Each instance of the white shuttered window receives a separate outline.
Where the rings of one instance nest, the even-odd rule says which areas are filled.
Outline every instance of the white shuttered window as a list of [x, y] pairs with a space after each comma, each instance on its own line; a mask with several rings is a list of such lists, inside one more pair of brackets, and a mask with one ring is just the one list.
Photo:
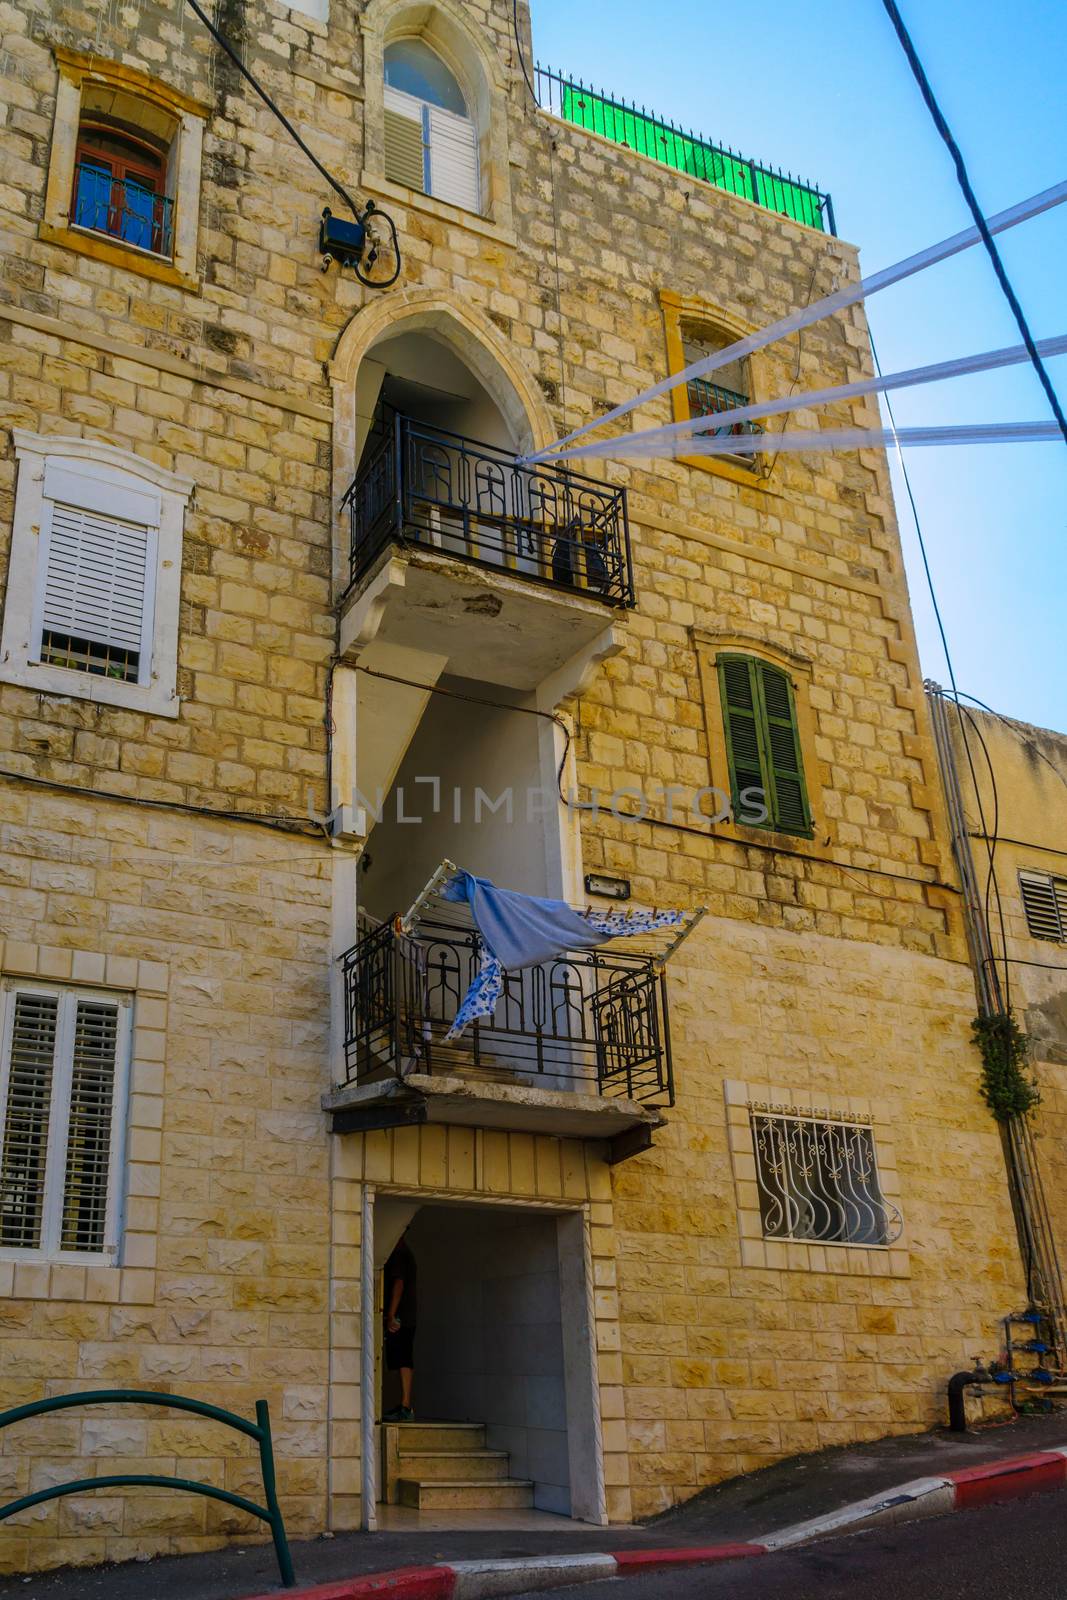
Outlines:
[[0, 1252], [13, 1251], [37, 1259], [113, 1260], [117, 1255], [122, 1182], [130, 1007], [129, 997], [11, 982], [5, 985], [2, 996], [4, 1016], [0, 1064]]
[[41, 663], [133, 683], [146, 683], [150, 674], [156, 545], [160, 513], [160, 496], [83, 474], [49, 463], [45, 473], [45, 508], [35, 634]]
[[16, 428], [11, 431], [19, 466], [0, 646], [0, 679], [38, 691], [174, 717], [178, 716], [177, 665], [184, 517], [194, 483], [141, 457], [96, 440], [35, 434]]
[[442, 61], [420, 40], [410, 39], [391, 44], [386, 50], [385, 123], [385, 177], [472, 212], [481, 212], [478, 132], [474, 122], [466, 113], [466, 102], [456, 80]]

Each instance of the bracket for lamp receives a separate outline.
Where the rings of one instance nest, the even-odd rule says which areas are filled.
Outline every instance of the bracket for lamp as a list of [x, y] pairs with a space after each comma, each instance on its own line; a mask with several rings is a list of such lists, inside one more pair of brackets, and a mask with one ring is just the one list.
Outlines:
[[[381, 211], [372, 200], [368, 200], [363, 210], [352, 220], [334, 216], [329, 207], [323, 208], [319, 233], [319, 249], [322, 253], [321, 270], [326, 271], [335, 259], [341, 267], [350, 266], [358, 280], [368, 288], [385, 289], [396, 281], [400, 271], [400, 253], [396, 227], [388, 213]], [[389, 277], [380, 280], [371, 275], [382, 253], [383, 243], [371, 221], [385, 223], [389, 231], [395, 267]]]

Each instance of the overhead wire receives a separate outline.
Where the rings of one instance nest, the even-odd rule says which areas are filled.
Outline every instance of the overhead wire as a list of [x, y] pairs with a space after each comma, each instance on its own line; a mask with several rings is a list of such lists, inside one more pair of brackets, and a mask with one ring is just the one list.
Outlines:
[[[954, 665], [931, 568], [919, 512], [903, 452], [897, 442], [895, 452], [905, 488], [920, 553], [923, 569], [948, 673], [959, 724], [962, 743], [978, 807], [982, 831], [986, 838], [987, 869], [985, 903], [987, 928], [989, 921], [990, 885], [995, 882], [996, 832], [989, 838], [981, 794], [959, 695]], [[885, 393], [884, 398], [892, 435], [899, 436], [895, 415], [889, 394]], [[1005, 926], [998, 885], [997, 900], [1003, 953], [1007, 951]], [[868, 328], [874, 366], [879, 377], [884, 376], [873, 336]], [[1010, 1005], [1010, 974], [1005, 966], [1004, 998], [1006, 1007]], [[999, 802], [994, 779], [994, 793], [997, 803], [997, 819], [999, 823]], [[995, 970], [993, 975], [994, 989], [999, 984]]]
[[361, 208], [349, 193], [318, 158], [271, 96], [245, 64], [235, 47], [196, 0], [185, 0], [218, 45], [232, 61], [242, 76], [285, 129], [293, 141], [331, 188], [346, 204], [357, 221], [362, 223], [372, 213], [390, 228], [396, 267], [389, 278], [373, 282], [357, 271], [360, 280], [368, 287], [386, 289], [397, 281], [402, 267], [401, 254], [396, 227], [388, 213], [378, 210], [373, 201], [369, 201]]
[[1004, 265], [987, 220], [973, 188], [961, 150], [948, 125], [895, 0], [882, 0], [935, 126], [954, 163], [958, 182], [993, 267], [998, 282], [1015, 318], [1035, 371], [1043, 388], [1065, 443], [1067, 443], [1067, 420], [1043, 360], [1037, 348], [1027, 320]]

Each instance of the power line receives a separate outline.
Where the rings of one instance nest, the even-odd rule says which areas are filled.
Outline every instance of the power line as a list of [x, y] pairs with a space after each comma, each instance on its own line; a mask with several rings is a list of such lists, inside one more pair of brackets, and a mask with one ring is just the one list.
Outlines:
[[366, 287], [385, 289], [397, 282], [401, 269], [401, 255], [396, 227], [389, 215], [379, 210], [373, 201], [368, 201], [361, 209], [347, 191], [317, 157], [273, 99], [247, 67], [230, 41], [218, 28], [196, 0], [185, 0], [219, 46], [233, 62], [239, 72], [282, 125], [299, 149], [352, 212], [357, 222], [364, 223], [372, 213], [383, 220], [390, 229], [395, 257], [395, 269], [391, 277], [380, 282], [371, 281], [357, 270], [357, 276]]
[[[988, 861], [984, 901], [986, 922], [988, 928], [991, 889], [995, 889], [1003, 951], [1007, 948], [1006, 933], [995, 867], [999, 813], [999, 798], [987, 748], [982, 740], [993, 786], [995, 806], [993, 834], [989, 833], [962, 706], [960, 700], [951, 653], [929, 561], [920, 518], [904, 455], [898, 443], [896, 450], [897, 461], [902, 475], [915, 529], [927, 585], [948, 671], [963, 746], [977, 803], [982, 834]], [[885, 392], [884, 398], [893, 436], [898, 432], [890, 396]], [[1006, 1007], [1010, 1005], [1010, 974], [1005, 963], [1004, 978], [1004, 998]], [[873, 337], [869, 332], [872, 355], [877, 374], [882, 377], [882, 370]], [[992, 975], [994, 988], [1000, 983], [995, 967]]]
[[1067, 444], [1067, 419], [1035, 343], [1026, 318], [1009, 278], [987, 222], [971, 183], [962, 154], [937, 101], [895, 0], [883, 0], [884, 7], [892, 23], [933, 121], [953, 160], [960, 188], [971, 212], [1001, 288], [1014, 315], [1032, 364], [1047, 397], [1054, 416], [1064, 439]]

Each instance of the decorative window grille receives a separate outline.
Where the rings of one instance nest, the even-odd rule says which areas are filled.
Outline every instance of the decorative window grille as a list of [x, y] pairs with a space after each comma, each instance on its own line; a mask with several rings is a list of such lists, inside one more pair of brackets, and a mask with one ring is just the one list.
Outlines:
[[903, 1224], [900, 1212], [881, 1193], [872, 1128], [865, 1124], [750, 1111], [763, 1233], [765, 1238], [837, 1245], [888, 1246], [900, 1236]]
[[37, 1259], [113, 1258], [117, 1251], [130, 1012], [130, 1000], [91, 992], [10, 984], [3, 990], [4, 1022], [0, 1060], [0, 1249], [29, 1253]]
[[1067, 939], [1067, 879], [1054, 877], [1048, 874], [1031, 871], [1019, 871], [1020, 888], [1029, 932], [1033, 938], [1063, 942]]

